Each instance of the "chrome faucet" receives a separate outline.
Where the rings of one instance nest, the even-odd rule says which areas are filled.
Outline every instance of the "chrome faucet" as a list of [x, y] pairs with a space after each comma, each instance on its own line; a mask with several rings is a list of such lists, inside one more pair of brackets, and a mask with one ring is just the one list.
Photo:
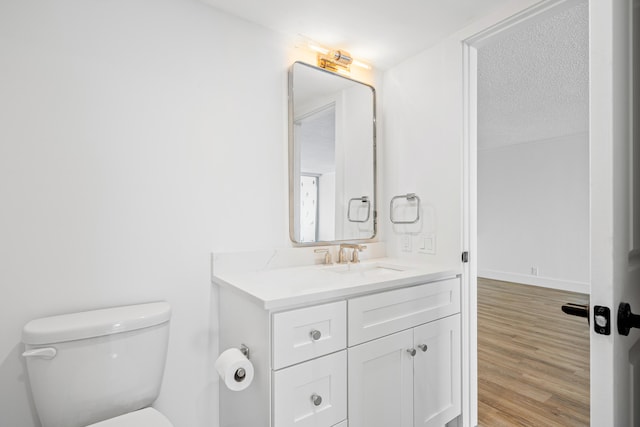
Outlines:
[[359, 256], [359, 252], [363, 251], [366, 247], [365, 245], [353, 244], [340, 244], [339, 258], [338, 263], [349, 263], [348, 257], [345, 249], [349, 248], [353, 249], [350, 262], [355, 263], [360, 263]]

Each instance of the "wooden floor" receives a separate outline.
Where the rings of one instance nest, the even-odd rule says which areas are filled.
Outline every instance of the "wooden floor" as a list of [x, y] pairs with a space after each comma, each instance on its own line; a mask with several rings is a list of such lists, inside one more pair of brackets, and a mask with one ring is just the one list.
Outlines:
[[478, 278], [478, 361], [479, 427], [519, 426], [589, 426], [589, 327], [586, 319], [567, 315], [561, 311], [561, 305], [567, 302], [588, 303], [588, 295]]

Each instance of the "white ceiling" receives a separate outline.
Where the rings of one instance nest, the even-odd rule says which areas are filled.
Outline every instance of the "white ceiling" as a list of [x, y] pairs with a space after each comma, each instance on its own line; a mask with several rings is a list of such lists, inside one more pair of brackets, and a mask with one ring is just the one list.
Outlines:
[[588, 131], [588, 6], [586, 1], [545, 19], [522, 27], [503, 38], [478, 50], [478, 138], [479, 148], [489, 148], [518, 143], [549, 139]]
[[406, 59], [435, 44], [445, 36], [451, 34], [513, 0], [304, 0], [201, 0], [219, 9], [287, 35], [294, 36], [302, 35], [328, 47], [345, 49], [355, 57], [368, 62], [380, 69], [387, 69], [396, 62]]

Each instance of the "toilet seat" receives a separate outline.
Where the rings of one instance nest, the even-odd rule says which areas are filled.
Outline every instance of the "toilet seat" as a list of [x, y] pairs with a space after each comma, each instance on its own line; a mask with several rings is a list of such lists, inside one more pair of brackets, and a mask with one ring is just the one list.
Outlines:
[[88, 427], [173, 427], [173, 425], [163, 414], [152, 408], [148, 407], [143, 409], [122, 415], [87, 426]]

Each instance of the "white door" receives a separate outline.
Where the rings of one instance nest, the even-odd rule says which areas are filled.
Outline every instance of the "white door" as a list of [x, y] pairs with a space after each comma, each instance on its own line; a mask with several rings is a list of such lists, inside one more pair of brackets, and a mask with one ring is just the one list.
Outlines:
[[414, 328], [414, 346], [416, 353], [414, 360], [414, 427], [441, 427], [461, 413], [461, 370], [460, 315], [458, 314]]
[[348, 418], [350, 427], [413, 427], [413, 363], [412, 356], [406, 351], [413, 349], [413, 330], [406, 330], [395, 334], [349, 348], [348, 353]]
[[[640, 337], [640, 330], [632, 329], [627, 337], [618, 332], [617, 312], [620, 302], [629, 303], [632, 310], [640, 313], [640, 178], [637, 171], [640, 148], [637, 131], [632, 145], [632, 122], [638, 122], [638, 101], [636, 95], [634, 119], [632, 121], [632, 53], [639, 53], [640, 43], [632, 47], [631, 39], [632, 15], [638, 17], [639, 0], [590, 0], [590, 73], [591, 251], [591, 426], [640, 426], [640, 392], [632, 386], [639, 383], [632, 376], [640, 376], [640, 369], [633, 369]], [[610, 335], [604, 335], [594, 332], [594, 306], [610, 307]]]

